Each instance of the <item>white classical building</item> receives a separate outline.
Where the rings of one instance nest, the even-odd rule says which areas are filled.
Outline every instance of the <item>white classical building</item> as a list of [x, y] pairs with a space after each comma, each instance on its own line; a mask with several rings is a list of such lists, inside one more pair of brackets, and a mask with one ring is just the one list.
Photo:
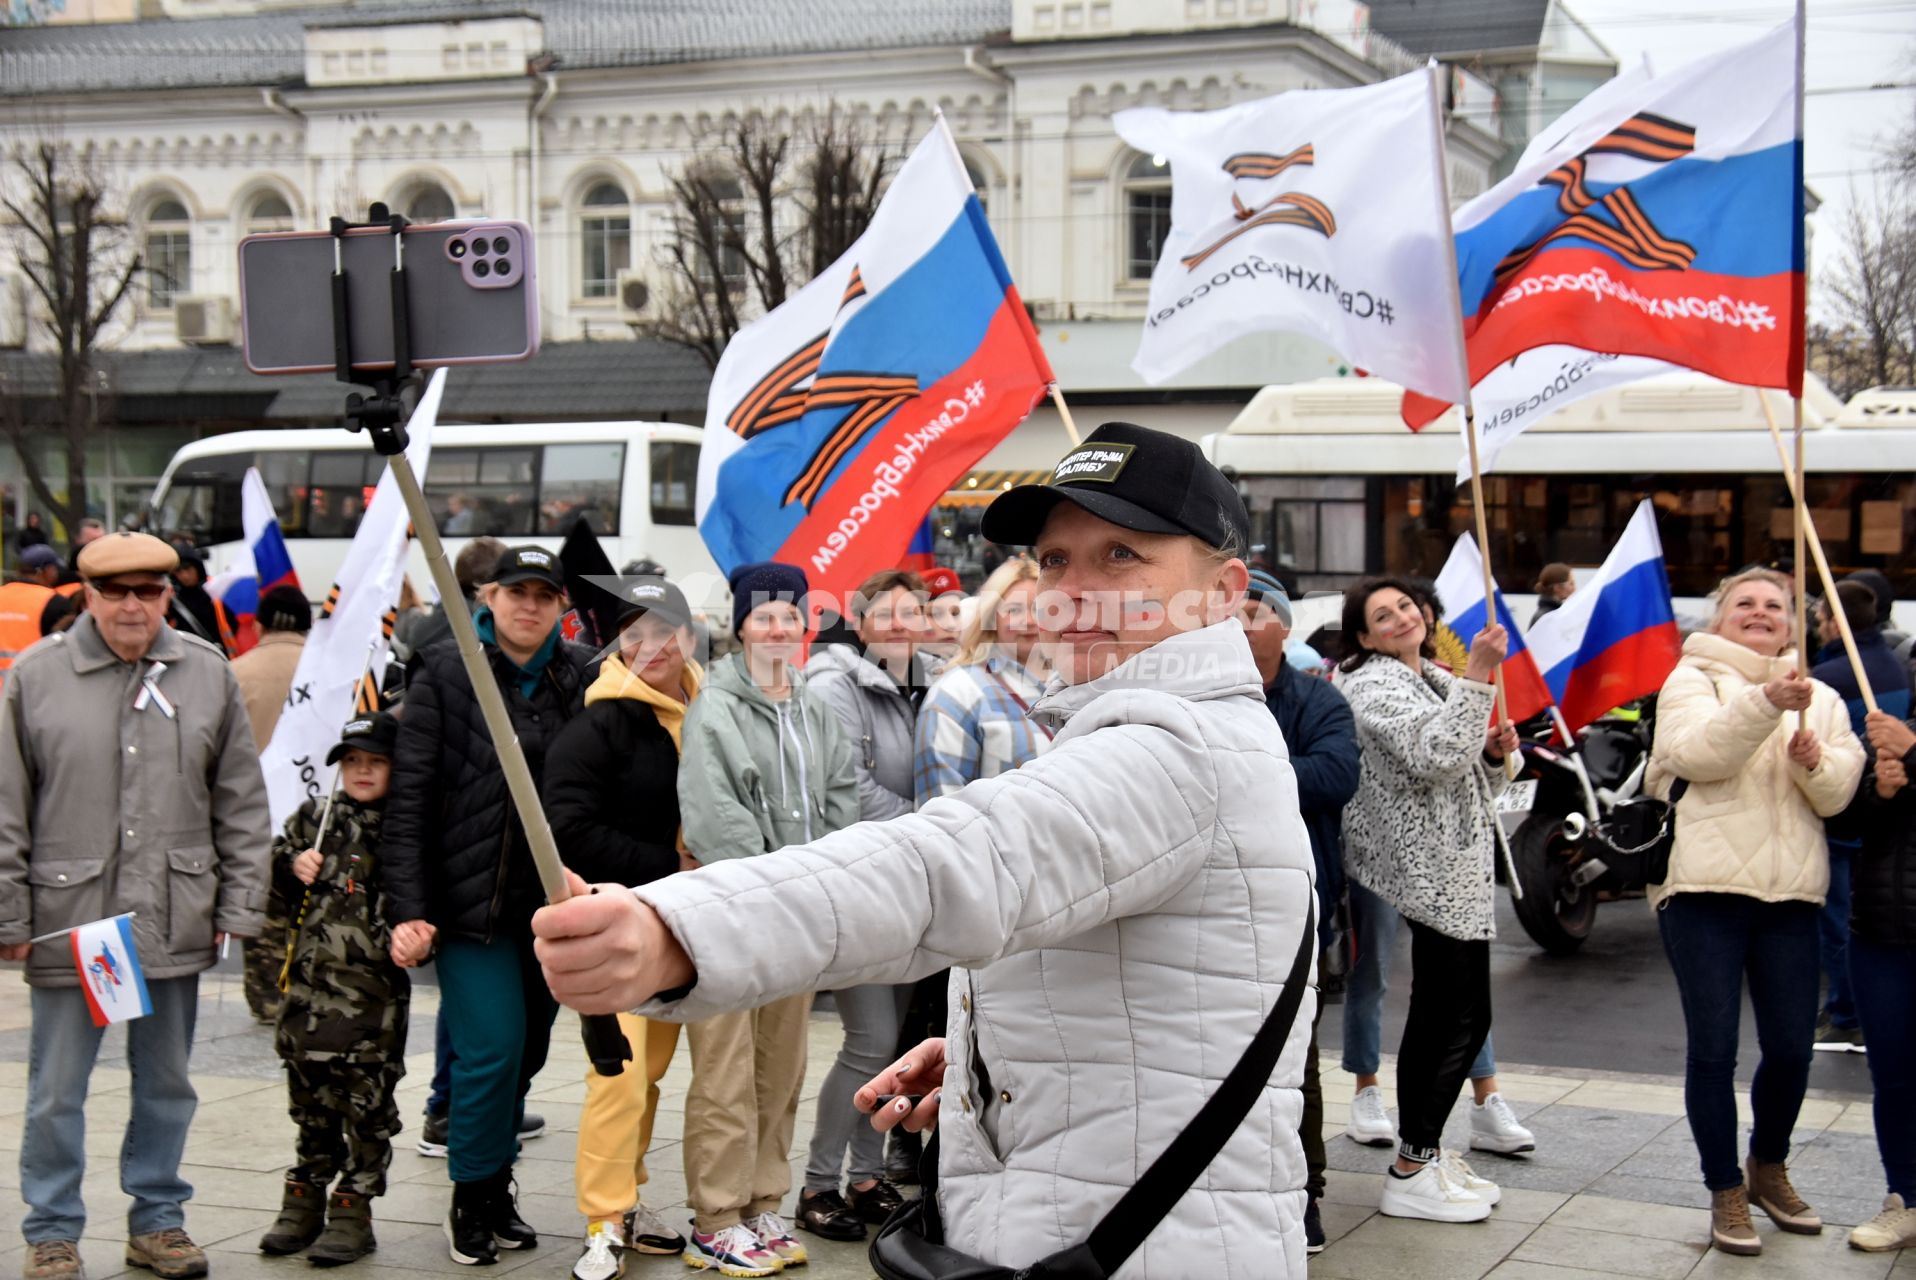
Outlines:
[[[236, 355], [237, 241], [253, 231], [317, 227], [380, 200], [417, 220], [481, 216], [523, 219], [535, 229], [543, 330], [549, 347], [624, 344], [593, 355], [639, 367], [655, 360], [686, 388], [685, 356], [633, 338], [621, 281], [646, 278], [670, 229], [672, 176], [713, 156], [724, 124], [747, 114], [796, 123], [835, 104], [900, 154], [943, 112], [952, 126], [1013, 275], [1036, 315], [1065, 390], [1088, 405], [1132, 407], [1182, 431], [1216, 430], [1261, 385], [1338, 371], [1337, 356], [1300, 339], [1250, 337], [1190, 370], [1167, 390], [1145, 388], [1128, 366], [1170, 200], [1168, 170], [1120, 142], [1110, 116], [1126, 106], [1218, 107], [1292, 89], [1356, 85], [1401, 72], [1440, 49], [1452, 66], [1447, 148], [1453, 200], [1481, 192], [1510, 148], [1543, 122], [1531, 100], [1515, 137], [1490, 82], [1472, 73], [1469, 46], [1496, 39], [1494, 73], [1509, 85], [1526, 57], [1544, 59], [1563, 24], [1557, 0], [1489, 0], [1435, 35], [1413, 6], [1317, 0], [707, 0], [697, 5], [624, 0], [70, 0], [74, 22], [0, 31], [0, 141], [7, 151], [51, 136], [103, 176], [152, 269], [112, 339], [128, 370], [180, 367], [182, 386], [232, 400], [221, 412], [133, 418], [148, 445], [111, 475], [128, 496], [149, 476], [152, 456], [191, 435], [248, 421]], [[37, 328], [6, 237], [0, 237], [0, 346], [0, 368], [28, 380]], [[1055, 456], [1055, 437], [1042, 413], [986, 464], [1028, 468]], [[703, 395], [680, 389], [672, 403], [639, 395], [621, 415], [699, 418]], [[1386, 36], [1378, 16], [1402, 8], [1415, 18], [1416, 54]], [[559, 417], [581, 366], [575, 356], [551, 406]], [[288, 305], [324, 305], [324, 297], [288, 282]], [[1593, 76], [1615, 64], [1579, 45]], [[285, 421], [285, 403], [253, 417]], [[17, 464], [0, 452], [0, 484]]]

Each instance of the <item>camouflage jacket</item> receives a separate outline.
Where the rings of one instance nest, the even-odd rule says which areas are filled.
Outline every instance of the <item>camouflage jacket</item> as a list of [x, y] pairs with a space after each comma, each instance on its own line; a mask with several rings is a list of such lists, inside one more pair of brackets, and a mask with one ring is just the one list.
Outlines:
[[284, 1059], [372, 1062], [402, 1059], [405, 1050], [410, 984], [407, 974], [390, 961], [390, 928], [384, 907], [377, 856], [381, 808], [357, 804], [342, 794], [336, 802], [318, 875], [310, 889], [293, 877], [292, 862], [315, 843], [324, 801], [311, 798], [288, 820], [273, 849], [273, 871], [289, 905], [289, 964], [275, 1047]]

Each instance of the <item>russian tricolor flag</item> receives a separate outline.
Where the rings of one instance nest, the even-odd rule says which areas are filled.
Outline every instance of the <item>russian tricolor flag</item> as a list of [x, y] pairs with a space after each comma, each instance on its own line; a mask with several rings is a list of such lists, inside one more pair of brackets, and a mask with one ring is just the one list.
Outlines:
[[1652, 503], [1642, 501], [1593, 581], [1579, 589], [1563, 606], [1539, 619], [1526, 638], [1570, 732], [1588, 724], [1615, 707], [1659, 690], [1680, 659], [1681, 644]]
[[1054, 378], [941, 116], [898, 171], [867, 230], [840, 259], [773, 312], [737, 333], [728, 345], [711, 384], [698, 484], [698, 524], [704, 540], [721, 568], [771, 558], [801, 566], [815, 590], [846, 593], [873, 572], [899, 564], [923, 518], [953, 481], [1026, 417]]
[[101, 1027], [151, 1014], [152, 1006], [136, 950], [130, 915], [122, 915], [78, 926], [68, 934], [73, 958], [94, 1025]]
[[[1485, 627], [1489, 612], [1484, 599], [1484, 565], [1473, 536], [1461, 534], [1435, 584], [1445, 610], [1441, 623], [1438, 647], [1455, 655], [1466, 652], [1473, 637]], [[1497, 619], [1509, 632], [1509, 647], [1502, 668], [1510, 722], [1519, 724], [1545, 711], [1553, 699], [1536, 662], [1498, 590], [1495, 603]], [[1461, 672], [1461, 657], [1452, 665]]]
[[[1794, 19], [1754, 42], [1702, 58], [1673, 72], [1604, 89], [1545, 132], [1549, 144], [1528, 149], [1511, 176], [1458, 212], [1454, 221], [1471, 384], [1532, 348], [1555, 344], [1608, 355], [1647, 357], [1743, 384], [1801, 392], [1803, 355], [1804, 217], [1801, 127], [1801, 31]], [[1416, 428], [1438, 417], [1447, 405], [1407, 393], [1404, 420]]]
[[250, 650], [258, 639], [257, 614], [261, 595], [275, 587], [300, 585], [267, 490], [257, 467], [248, 467], [242, 483], [242, 526], [250, 560], [238, 560], [209, 584], [209, 592], [222, 601], [238, 620], [238, 652]]

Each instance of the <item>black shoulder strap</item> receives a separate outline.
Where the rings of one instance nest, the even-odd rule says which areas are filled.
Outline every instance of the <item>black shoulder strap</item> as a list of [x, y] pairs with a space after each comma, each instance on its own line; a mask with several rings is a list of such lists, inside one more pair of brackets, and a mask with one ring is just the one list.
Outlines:
[[1242, 1124], [1273, 1073], [1300, 1010], [1316, 949], [1315, 909], [1308, 911], [1296, 955], [1277, 1004], [1236, 1065], [1192, 1120], [1093, 1229], [1084, 1243], [1051, 1256], [1019, 1275], [1086, 1275], [1085, 1262], [1092, 1262], [1103, 1276], [1113, 1275], [1138, 1248], [1192, 1186]]

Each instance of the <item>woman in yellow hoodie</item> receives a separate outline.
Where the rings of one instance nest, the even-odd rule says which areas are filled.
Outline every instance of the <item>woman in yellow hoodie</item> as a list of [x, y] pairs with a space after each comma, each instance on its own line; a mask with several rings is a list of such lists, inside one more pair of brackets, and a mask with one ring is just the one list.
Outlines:
[[[681, 840], [677, 781], [684, 717], [702, 682], [687, 603], [679, 588], [661, 578], [627, 581], [618, 618], [618, 651], [607, 656], [578, 716], [568, 723], [548, 753], [543, 798], [565, 864], [593, 883], [646, 884], [690, 865]], [[608, 1078], [589, 1071], [576, 1160], [577, 1200], [586, 1222], [586, 1244], [572, 1272], [576, 1280], [611, 1280], [624, 1272], [624, 1250], [663, 1255], [680, 1253], [686, 1241], [639, 1201], [660, 1086], [679, 1040], [679, 1025], [620, 1014], [619, 1020], [639, 1069]]]

